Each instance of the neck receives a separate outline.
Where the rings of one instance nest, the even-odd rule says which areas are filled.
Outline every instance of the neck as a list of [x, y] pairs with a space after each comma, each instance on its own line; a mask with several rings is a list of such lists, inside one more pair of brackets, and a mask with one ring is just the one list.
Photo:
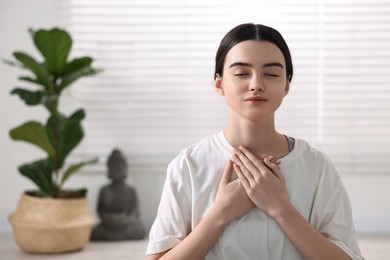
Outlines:
[[239, 122], [230, 119], [228, 126], [224, 131], [224, 135], [232, 146], [236, 148], [243, 145], [257, 157], [262, 159], [270, 155], [280, 158], [284, 157], [288, 152], [288, 146], [285, 137], [276, 131], [273, 118], [265, 122], [266, 121], [255, 122], [247, 120], [242, 120]]

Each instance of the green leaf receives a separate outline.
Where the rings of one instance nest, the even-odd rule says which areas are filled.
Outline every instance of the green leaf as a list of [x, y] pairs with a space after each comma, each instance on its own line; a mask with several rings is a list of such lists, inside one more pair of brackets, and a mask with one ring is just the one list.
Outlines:
[[45, 193], [51, 197], [53, 197], [55, 193], [55, 185], [53, 182], [52, 177], [53, 167], [52, 163], [50, 159], [42, 159], [44, 160], [39, 160], [29, 164], [25, 164], [19, 167], [19, 172], [23, 175], [31, 180], [39, 187], [41, 191]]
[[23, 141], [28, 142], [37, 146], [41, 148], [46, 151], [49, 156], [54, 156], [54, 148], [49, 140], [48, 135], [43, 124], [35, 121], [31, 121], [26, 123], [25, 123], [20, 126], [15, 128], [10, 131], [10, 135], [13, 140]]
[[63, 74], [68, 56], [71, 49], [72, 44], [72, 40], [70, 35], [65, 31], [61, 29], [56, 28], [49, 30], [38, 30], [33, 34], [34, 42], [36, 46], [45, 59], [45, 65], [49, 72], [56, 77], [58, 77]]
[[82, 58], [77, 58], [66, 64], [63, 75], [62, 76], [76, 71], [83, 68], [88, 67], [90, 66], [93, 60], [89, 57], [80, 57]]
[[69, 85], [74, 82], [78, 79], [84, 76], [93, 75], [98, 73], [102, 71], [98, 69], [94, 69], [88, 66], [89, 67], [84, 67], [70, 73], [64, 76], [63, 75], [62, 81], [59, 86], [60, 90], [62, 90]]
[[59, 158], [55, 165], [56, 169], [60, 169], [63, 165], [67, 156], [79, 143], [82, 139], [84, 135], [81, 124], [81, 120], [86, 116], [84, 110], [80, 109], [68, 118], [62, 115], [58, 117], [50, 117], [46, 126], [46, 129], [53, 143], [57, 148], [58, 155], [54, 158]]
[[53, 91], [53, 87], [51, 82], [49, 73], [43, 65], [38, 63], [36, 60], [27, 54], [20, 52], [14, 52], [13, 54], [15, 58], [23, 64], [25, 68], [29, 69], [37, 78], [34, 82], [44, 86], [47, 92]]
[[2, 61], [6, 64], [12, 66], [17, 67], [21, 69], [25, 69], [24, 68], [20, 63], [9, 60], [2, 58]]
[[41, 82], [36, 79], [34, 79], [30, 77], [26, 76], [21, 76], [23, 77], [19, 77], [19, 80], [25, 81], [36, 84], [41, 85], [42, 85]]
[[80, 109], [76, 111], [68, 118], [71, 120], [80, 121], [85, 118], [85, 111], [82, 109]]
[[19, 88], [15, 88], [15, 89], [11, 91], [11, 94], [15, 94], [19, 96], [25, 103], [27, 105], [37, 105], [41, 103], [42, 99], [42, 97], [46, 94], [42, 91], [32, 91], [24, 89]]
[[74, 164], [68, 167], [68, 168], [64, 173], [62, 177], [62, 179], [60, 183], [60, 187], [63, 185], [68, 178], [83, 167], [88, 164], [93, 164], [98, 162], [98, 160], [99, 159], [95, 158], [88, 161], [81, 162], [76, 164]]
[[66, 156], [77, 146], [84, 136], [84, 133], [81, 125], [81, 121], [85, 118], [85, 113], [82, 109], [77, 111], [66, 120], [64, 127], [64, 131], [62, 151], [61, 160], [64, 161]]

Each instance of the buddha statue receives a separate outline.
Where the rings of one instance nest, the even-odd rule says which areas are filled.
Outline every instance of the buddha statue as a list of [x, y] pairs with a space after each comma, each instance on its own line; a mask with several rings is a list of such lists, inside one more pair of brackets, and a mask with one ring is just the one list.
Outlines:
[[146, 231], [141, 222], [140, 219], [136, 190], [125, 182], [127, 175], [127, 163], [120, 150], [116, 149], [111, 154], [107, 162], [108, 170], [108, 178], [111, 179], [111, 183], [102, 187], [99, 193], [97, 211], [99, 217], [101, 221], [98, 225], [94, 227], [91, 236], [91, 240], [127, 240], [144, 239]]

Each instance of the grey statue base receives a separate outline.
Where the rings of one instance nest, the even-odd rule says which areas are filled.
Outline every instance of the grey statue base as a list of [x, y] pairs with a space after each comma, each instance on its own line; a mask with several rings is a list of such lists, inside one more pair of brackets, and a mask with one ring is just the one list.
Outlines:
[[94, 227], [94, 228], [91, 235], [91, 240], [94, 241], [110, 241], [133, 240], [137, 240], [144, 239], [146, 233], [144, 228], [142, 225], [136, 226], [135, 225], [123, 228], [119, 228], [105, 227], [105, 226], [101, 224]]

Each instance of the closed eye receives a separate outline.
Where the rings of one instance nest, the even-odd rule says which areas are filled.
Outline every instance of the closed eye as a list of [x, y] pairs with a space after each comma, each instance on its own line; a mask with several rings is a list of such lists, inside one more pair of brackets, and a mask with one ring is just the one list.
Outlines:
[[250, 74], [247, 73], [235, 73], [234, 76], [246, 76]]
[[279, 77], [279, 75], [278, 74], [266, 73], [265, 76], [275, 77]]

